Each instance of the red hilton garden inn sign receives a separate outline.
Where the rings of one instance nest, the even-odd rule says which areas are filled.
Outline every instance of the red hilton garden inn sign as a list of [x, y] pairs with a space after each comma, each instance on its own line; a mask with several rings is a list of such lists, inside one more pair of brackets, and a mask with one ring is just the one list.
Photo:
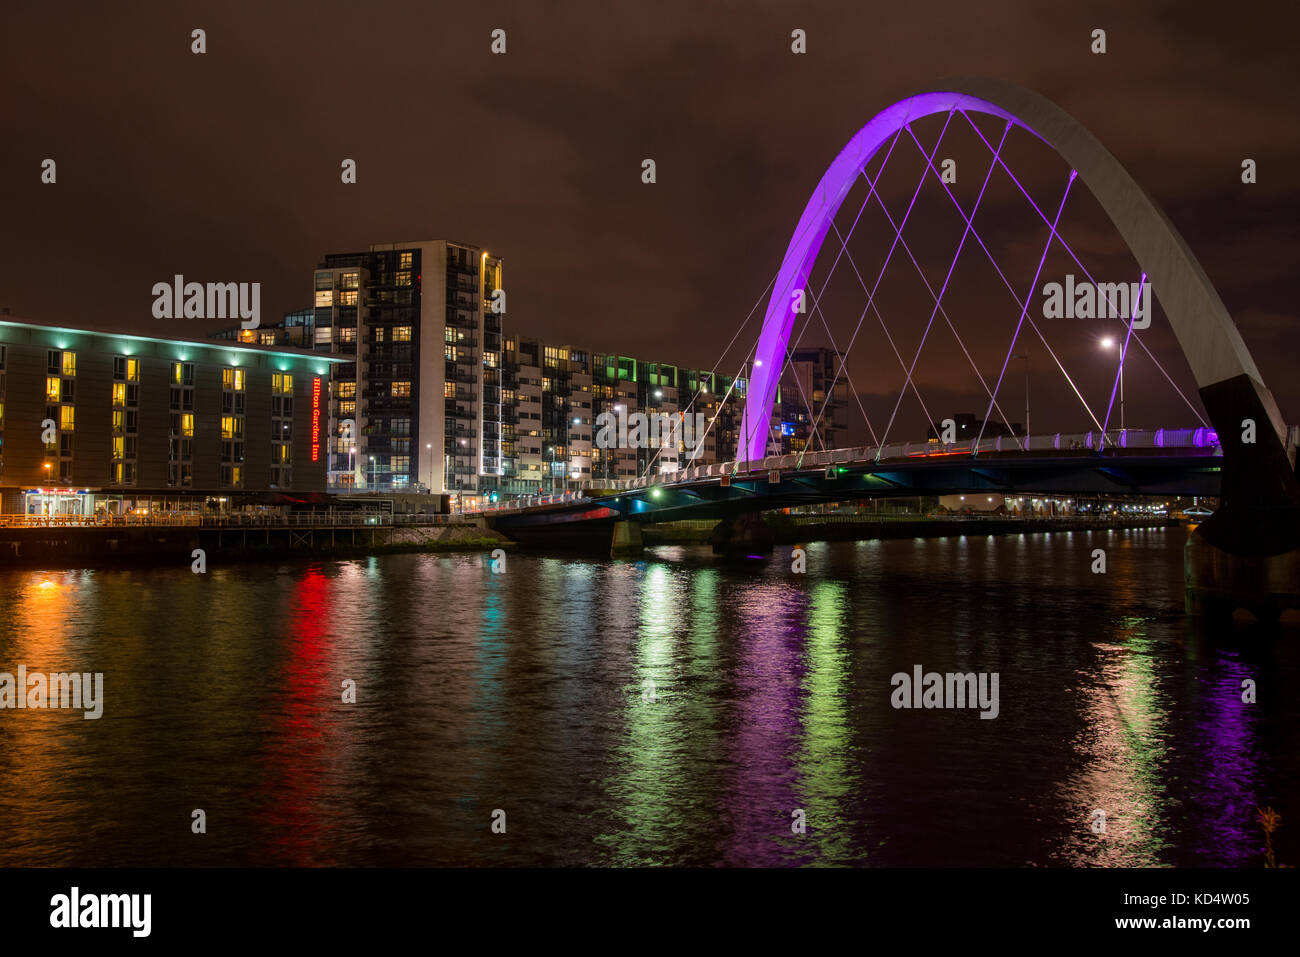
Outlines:
[[320, 401], [321, 397], [321, 377], [314, 377], [312, 388], [312, 439], [311, 460], [315, 463], [319, 458], [320, 423], [321, 415]]

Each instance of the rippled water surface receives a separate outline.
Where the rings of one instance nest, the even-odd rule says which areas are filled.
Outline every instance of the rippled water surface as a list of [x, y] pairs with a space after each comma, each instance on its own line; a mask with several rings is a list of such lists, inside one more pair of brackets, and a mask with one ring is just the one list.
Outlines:
[[[215, 554], [205, 576], [184, 569], [0, 573], [0, 672], [103, 672], [104, 716], [96, 722], [69, 710], [0, 710], [0, 863], [35, 865], [243, 864], [1170, 865], [1260, 866], [1263, 841], [1254, 808], [1271, 805], [1300, 828], [1298, 627], [1206, 626], [1182, 618], [1182, 529], [808, 545], [808, 574], [791, 574], [788, 548], [761, 563], [734, 566], [697, 547], [652, 549], [639, 563], [511, 555], [504, 574], [492, 574], [488, 556], [404, 555], [345, 562], [223, 565]], [[893, 709], [891, 675], [924, 671], [999, 673], [999, 717], [981, 721], [978, 710]], [[1108, 574], [1090, 573], [1094, 547], [1107, 548]], [[193, 809], [205, 810], [207, 834], [191, 833]], [[1243, 680], [1255, 681], [1258, 703], [1242, 703]], [[341, 701], [344, 680], [356, 681], [356, 704]], [[505, 811], [506, 834], [490, 830], [495, 810]], [[1280, 860], [1290, 854], [1285, 825], [1277, 837]], [[806, 834], [791, 833], [796, 810], [806, 816]], [[1105, 811], [1106, 833], [1093, 833], [1096, 810]]]

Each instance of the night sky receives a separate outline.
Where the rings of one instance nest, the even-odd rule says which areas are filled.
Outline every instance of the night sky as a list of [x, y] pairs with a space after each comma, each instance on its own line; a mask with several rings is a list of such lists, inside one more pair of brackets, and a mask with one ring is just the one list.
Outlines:
[[[79, 4], [9, 6], [0, 33], [3, 204], [0, 305], [36, 321], [150, 334], [197, 336], [222, 323], [151, 319], [152, 285], [180, 273], [196, 281], [261, 281], [263, 322], [310, 303], [312, 269], [323, 255], [398, 240], [449, 239], [481, 244], [505, 258], [509, 330], [598, 349], [735, 372], [757, 336], [761, 307], [724, 361], [717, 359], [776, 271], [793, 227], [824, 169], [855, 131], [879, 110], [950, 75], [981, 74], [1009, 79], [1045, 94], [1090, 128], [1169, 214], [1216, 285], [1289, 422], [1300, 421], [1295, 364], [1300, 147], [1294, 5], [979, 3], [530, 3], [131, 4], [129, 10]], [[982, 252], [968, 240], [944, 303], [982, 374], [997, 376], [1019, 312]], [[1008, 179], [997, 174], [975, 223], [1020, 296], [1027, 290], [1047, 234]], [[931, 412], [984, 411], [983, 391], [940, 316], [915, 376]], [[1061, 230], [1099, 281], [1136, 281], [1138, 268], [1085, 188], [1072, 190]], [[879, 432], [904, 377], [873, 312], [854, 347], [848, 370]], [[941, 284], [962, 229], [953, 206], [931, 179], [904, 235], [932, 284]], [[900, 248], [876, 300], [896, 347], [910, 359], [934, 305]], [[1100, 325], [1044, 325], [1048, 340], [1100, 416], [1115, 373], [1096, 345]], [[1128, 425], [1195, 424], [1192, 413], [1144, 355], [1128, 366]], [[1083, 411], [1037, 339], [1029, 343], [1035, 430], [1088, 428]], [[1056, 208], [1069, 171], [1061, 159], [1020, 131], [1009, 140], [1008, 161], [1041, 205]], [[957, 198], [970, 208], [990, 159], [976, 135], [956, 122], [938, 155], [958, 160]], [[856, 276], [841, 262], [822, 305], [838, 342], [852, 333], [866, 299]], [[850, 243], [850, 254], [869, 285], [893, 236], [872, 201]], [[897, 220], [922, 172], [914, 145], [881, 179], [882, 196]], [[1194, 387], [1159, 308], [1144, 341], [1195, 404]], [[892, 437], [916, 437], [925, 419], [913, 401], [903, 403]], [[1004, 407], [1011, 418], [1023, 418], [1023, 365], [1015, 364]], [[849, 197], [836, 223], [847, 232], [866, 193]], [[1058, 249], [1038, 285], [1072, 269]], [[921, 143], [932, 148], [942, 121], [915, 124]], [[358, 185], [339, 182], [344, 157], [358, 161]], [[507, 30], [507, 55], [490, 54], [490, 32]], [[39, 182], [43, 158], [57, 160], [57, 185]], [[1241, 184], [1241, 161], [1258, 161], [1258, 184]], [[790, 53], [792, 29], [807, 31], [807, 55]], [[1107, 54], [1090, 53], [1092, 29], [1107, 30]], [[207, 54], [190, 53], [193, 28], [207, 30]], [[656, 159], [658, 183], [641, 183], [641, 161]], [[819, 263], [819, 287], [838, 249], [828, 244]], [[828, 340], [817, 317], [804, 342]]]

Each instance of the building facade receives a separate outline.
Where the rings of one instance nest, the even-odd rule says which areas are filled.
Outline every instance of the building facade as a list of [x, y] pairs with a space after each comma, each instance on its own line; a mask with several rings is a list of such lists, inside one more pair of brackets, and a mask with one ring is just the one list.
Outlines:
[[0, 319], [0, 488], [6, 493], [0, 511], [29, 511], [17, 504], [34, 489], [43, 489], [46, 509], [84, 514], [98, 494], [111, 492], [168, 495], [231, 495], [270, 490], [325, 491], [326, 479], [328, 399], [332, 359], [302, 350], [253, 348], [208, 340], [164, 339], [81, 330]]
[[[428, 491], [453, 494], [464, 508], [501, 496], [545, 494], [586, 481], [622, 479], [735, 459], [748, 379], [504, 333], [503, 261], [477, 246], [441, 241], [373, 245], [363, 252], [328, 254], [313, 272], [313, 307], [288, 313], [278, 325], [251, 330], [232, 328], [216, 335], [265, 348], [306, 345], [343, 361], [334, 373], [329, 401], [329, 483], [333, 489]], [[768, 454], [837, 447], [843, 437], [849, 386], [838, 376], [839, 352], [819, 347], [796, 349], [781, 379], [769, 429]], [[639, 413], [649, 416], [703, 417], [702, 426], [668, 441], [653, 436], [640, 447], [599, 447], [601, 415], [627, 420]]]
[[839, 448], [843, 445], [849, 396], [849, 385], [840, 368], [842, 354], [836, 350], [823, 347], [804, 347], [793, 350], [781, 377], [778, 403], [780, 446], [778, 454]]
[[502, 461], [502, 326], [505, 311], [503, 261], [477, 246], [445, 241], [376, 244], [361, 252], [328, 254], [313, 272], [313, 314], [291, 313], [272, 333], [275, 342], [296, 337], [310, 338], [314, 348], [344, 360], [335, 373], [329, 403], [329, 479], [333, 488], [428, 491], [462, 495], [470, 502], [499, 490], [506, 475]]

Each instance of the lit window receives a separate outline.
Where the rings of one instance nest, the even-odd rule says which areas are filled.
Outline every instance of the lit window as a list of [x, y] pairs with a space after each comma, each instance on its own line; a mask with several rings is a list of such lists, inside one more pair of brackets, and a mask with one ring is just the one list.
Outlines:
[[315, 294], [315, 307], [331, 307], [333, 304], [333, 290], [318, 290]]
[[124, 437], [119, 436], [112, 439], [112, 457], [115, 459], [121, 459], [125, 457], [125, 441]]
[[354, 415], [356, 410], [356, 405], [355, 401], [341, 401], [339, 404], [339, 413], [340, 417], [348, 417]]
[[391, 384], [391, 396], [395, 398], [400, 397], [410, 397], [411, 382], [407, 381], [396, 381]]
[[190, 413], [181, 414], [181, 434], [186, 437], [192, 437], [194, 434], [194, 415]]
[[399, 326], [393, 328], [393, 341], [411, 341], [412, 327], [408, 326]]
[[69, 432], [74, 431], [75, 421], [74, 407], [66, 405], [61, 407], [60, 417], [61, 415], [60, 429]]
[[60, 401], [61, 385], [61, 381], [59, 377], [55, 376], [51, 376], [47, 378], [46, 398], [48, 402], [56, 403]]
[[409, 252], [399, 253], [399, 269], [408, 270], [412, 268], [413, 264], [413, 254]]
[[454, 382], [445, 382], [444, 387], [444, 398], [454, 398], [456, 393], [456, 387]]
[[223, 439], [233, 439], [235, 436], [235, 425], [236, 419], [232, 416], [223, 416], [221, 419], [221, 435]]
[[407, 286], [411, 285], [412, 279], [411, 272], [407, 270], [396, 272], [395, 284], [399, 286]]
[[234, 369], [234, 391], [244, 391], [245, 385], [245, 370], [241, 369]]
[[62, 358], [62, 375], [71, 377], [76, 375], [76, 356], [75, 352], [69, 351], [64, 351]]
[[341, 274], [341, 280], [340, 287], [343, 289], [357, 289], [359, 285], [359, 273], [352, 272]]
[[345, 290], [340, 293], [340, 305], [345, 306], [356, 306], [358, 303], [358, 292], [355, 290]]
[[126, 404], [126, 387], [125, 383], [112, 383], [112, 405], [116, 407], [124, 407]]
[[357, 385], [355, 381], [335, 383], [337, 391], [337, 397], [347, 399], [355, 398]]
[[112, 414], [112, 427], [115, 432], [120, 432], [125, 431], [126, 419], [126, 413], [121, 410], [114, 410]]

